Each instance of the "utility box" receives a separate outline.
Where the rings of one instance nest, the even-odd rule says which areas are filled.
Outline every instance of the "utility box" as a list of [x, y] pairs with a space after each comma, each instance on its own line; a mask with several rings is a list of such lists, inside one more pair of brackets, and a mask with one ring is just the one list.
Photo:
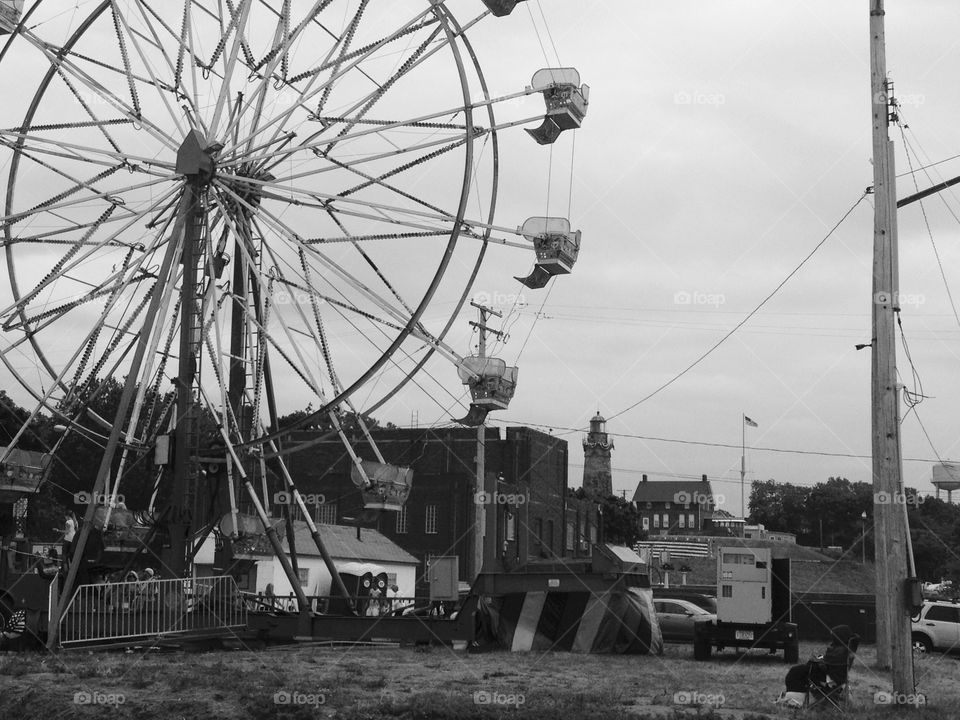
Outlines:
[[428, 573], [430, 588], [430, 601], [457, 601], [459, 597], [459, 556], [442, 556], [430, 559]]

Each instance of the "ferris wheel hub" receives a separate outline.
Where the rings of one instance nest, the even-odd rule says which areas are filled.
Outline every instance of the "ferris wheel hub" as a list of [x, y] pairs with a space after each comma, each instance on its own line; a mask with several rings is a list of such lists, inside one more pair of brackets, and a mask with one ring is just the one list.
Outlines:
[[197, 177], [202, 185], [209, 185], [216, 173], [216, 156], [223, 147], [220, 143], [208, 144], [207, 140], [199, 130], [193, 128], [187, 135], [177, 152], [176, 169], [177, 173], [189, 178]]

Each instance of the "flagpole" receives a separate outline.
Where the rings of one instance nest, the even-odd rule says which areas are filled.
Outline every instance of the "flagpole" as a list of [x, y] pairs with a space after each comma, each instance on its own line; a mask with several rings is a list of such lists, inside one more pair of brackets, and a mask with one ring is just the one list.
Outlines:
[[742, 443], [741, 466], [741, 518], [745, 521], [745, 477], [745, 437], [746, 417], [742, 412]]

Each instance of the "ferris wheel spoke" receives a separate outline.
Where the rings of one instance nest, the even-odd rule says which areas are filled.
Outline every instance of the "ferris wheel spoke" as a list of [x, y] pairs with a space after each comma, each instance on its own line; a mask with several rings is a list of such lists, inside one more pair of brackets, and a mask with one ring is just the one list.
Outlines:
[[[385, 299], [333, 260], [327, 257], [315, 247], [305, 245], [301, 240], [298, 234], [262, 205], [259, 209], [259, 220], [265, 223], [281, 236], [294, 243], [298, 248], [302, 248], [333, 272], [372, 302], [395, 319], [405, 324], [410, 321], [410, 317], [404, 317], [403, 313], [393, 306]], [[227, 186], [219, 181], [214, 182], [222, 190], [226, 191], [234, 200], [252, 209], [246, 201]]]
[[[24, 157], [31, 159], [39, 165], [48, 169], [54, 173], [74, 183], [72, 186], [45, 200], [12, 218], [5, 218], [1, 221], [6, 225], [13, 224], [48, 207], [53, 206], [84, 189], [88, 190], [97, 198], [110, 202], [108, 195], [96, 189], [93, 184], [108, 178], [120, 169], [123, 165], [115, 165], [101, 172], [85, 181], [78, 180], [74, 177], [27, 153], [23, 153]], [[94, 198], [84, 197], [82, 202], [89, 202]], [[110, 204], [115, 207], [120, 203], [112, 202]]]
[[446, 214], [443, 209], [389, 183], [385, 182], [385, 180], [418, 166], [443, 154], [466, 144], [467, 140], [463, 139], [445, 146], [441, 149], [417, 159], [394, 168], [375, 177], [343, 163], [333, 158], [326, 158], [331, 162], [365, 179], [364, 182], [338, 193], [338, 197], [345, 198], [374, 185], [381, 187], [440, 214]]
[[[285, 58], [294, 44], [301, 36], [312, 20], [330, 4], [333, 0], [315, 0], [314, 5], [293, 31], [289, 31], [289, 9], [286, 3], [287, 13], [278, 13], [278, 21], [274, 38], [274, 46], [263, 59], [248, 68], [252, 75], [260, 74], [260, 82], [235, 118], [232, 124], [223, 135], [227, 136], [239, 128], [239, 122], [246, 111], [255, 106], [256, 110], [253, 114], [253, 123], [246, 138], [242, 140], [237, 138], [229, 152], [243, 145], [250, 146], [261, 131], [261, 118], [269, 84], [273, 79], [286, 85], [286, 73], [278, 77], [274, 73], [278, 64], [282, 65]], [[271, 145], [282, 132], [285, 118], [270, 139]], [[288, 112], [293, 112], [298, 105], [306, 110], [306, 105], [301, 101], [293, 106]], [[261, 74], [260, 70], [265, 67], [266, 71]]]
[[116, 5], [116, 0], [111, 0], [110, 8], [116, 37], [117, 39], [123, 65], [124, 73], [126, 77], [134, 117], [138, 118], [142, 116], [142, 111], [136, 86], [130, 64], [129, 57], [123, 32], [122, 33], [118, 9]]
[[[47, 212], [85, 205], [99, 199], [105, 201], [111, 205], [116, 206], [122, 205], [116, 197], [119, 192], [128, 192], [135, 189], [151, 188], [168, 180], [168, 177], [126, 187], [108, 194], [100, 194], [89, 188], [94, 193], [94, 197], [81, 197], [70, 200], [64, 199], [87, 185], [78, 182], [79, 186], [69, 192], [64, 191], [28, 210], [0, 217], [0, 229], [6, 229], [23, 220], [39, 213]], [[139, 213], [124, 207], [125, 212], [133, 215], [137, 218], [142, 217], [143, 213]]]
[[[332, 68], [332, 74], [337, 75], [346, 60], [358, 26], [361, 20], [363, 13], [367, 6], [369, 0], [361, 0], [345, 31], [339, 40], [340, 52]], [[321, 114], [325, 107], [333, 88], [333, 84], [328, 84], [324, 89], [318, 102], [316, 113]]]
[[[323, 392], [310, 370], [310, 364], [302, 358], [298, 345], [292, 337], [288, 325], [282, 321], [278, 323], [283, 330], [289, 344], [294, 349], [301, 361], [299, 367], [270, 333], [268, 321], [271, 307], [270, 299], [273, 295], [273, 285], [278, 279], [272, 276], [265, 276], [256, 263], [246, 244], [242, 242], [238, 244], [250, 271], [251, 279], [256, 281], [258, 288], [256, 295], [261, 299], [262, 306], [259, 319], [251, 310], [235, 296], [234, 308], [239, 305], [248, 317], [248, 321], [256, 324], [258, 335], [266, 338], [319, 398], [323, 399]], [[225, 224], [236, 237], [242, 237], [247, 234], [242, 232], [221, 199], [214, 195], [214, 200], [218, 205]], [[278, 267], [278, 263], [269, 246], [265, 244], [264, 249]]]
[[[233, 41], [229, 57], [226, 61], [221, 87], [217, 98], [212, 120], [209, 124], [209, 132], [212, 137], [216, 136], [226, 100], [231, 91], [231, 84], [235, 68], [237, 64], [241, 43], [242, 34], [246, 26], [249, 12], [253, 0], [240, 0], [240, 6], [237, 13], [241, 16], [238, 20], [231, 20], [231, 26], [236, 22], [236, 36]], [[229, 27], [227, 33], [222, 37], [221, 42], [226, 42], [230, 32]], [[206, 67], [212, 67], [213, 63]]]
[[[122, 162], [126, 160], [128, 165], [135, 160], [138, 165], [153, 166], [171, 171], [175, 171], [175, 163], [119, 151], [115, 151], [59, 140], [54, 140], [27, 134], [15, 129], [0, 129], [0, 136], [28, 139], [33, 142], [42, 145], [65, 149], [71, 149], [76, 151], [105, 157]], [[75, 158], [81, 161], [86, 159], [82, 157]]]
[[[311, 89], [304, 90], [300, 99], [302, 103], [308, 103], [321, 94], [327, 86], [336, 82], [358, 67], [364, 61], [387, 44], [403, 36], [407, 28], [432, 11], [428, 9], [422, 12], [412, 20], [406, 23], [398, 30], [374, 44], [365, 48], [363, 52], [337, 73], [333, 73], [314, 88], [312, 81], [316, 79], [322, 70], [318, 70], [311, 79]], [[298, 109], [299, 105], [295, 105], [265, 123], [261, 124], [255, 132], [242, 139], [236, 144], [240, 146], [245, 145], [256, 137], [270, 128], [279, 125], [274, 132], [274, 138], [280, 134], [284, 125], [291, 115]], [[291, 83], [302, 78], [298, 76], [290, 80]]]
[[189, 41], [191, 66], [195, 70], [192, 74], [192, 93], [190, 93], [183, 79], [184, 58], [188, 48], [188, 39], [192, 33], [190, 8], [193, 0], [184, 0], [184, 7], [181, 20], [181, 30], [179, 34], [144, 0], [136, 0], [145, 24], [149, 27], [156, 42], [163, 48], [163, 43], [147, 13], [157, 22], [176, 44], [177, 58], [175, 62], [164, 49], [163, 54], [173, 78], [172, 89], [177, 99], [189, 102], [190, 115], [206, 135], [206, 127], [203, 123], [199, 110], [199, 94], [195, 71], [196, 65], [202, 62], [192, 47], [192, 37]]
[[[137, 40], [137, 34], [133, 32], [126, 17], [119, 10], [116, 0], [112, 0], [112, 11], [114, 16], [117, 35], [120, 39], [123, 52], [124, 61], [132, 96], [137, 99], [136, 88], [134, 79], [155, 89], [160, 99], [177, 129], [179, 136], [185, 136], [186, 133], [177, 114], [170, 105], [168, 95], [174, 88], [159, 81], [140, 44]], [[121, 26], [129, 37], [132, 45], [136, 51], [141, 63], [149, 76], [149, 80], [134, 74], [130, 71], [130, 65], [122, 38]], [[135, 106], [139, 111], [139, 101], [137, 100]]]
[[[412, 317], [415, 315], [414, 311], [390, 282], [372, 258], [362, 247], [359, 243], [353, 241], [352, 245], [357, 252], [375, 273], [380, 280], [402, 306], [407, 313]], [[328, 216], [331, 218], [341, 231], [348, 235], [350, 234], [342, 221], [333, 213], [328, 210]], [[418, 327], [422, 326], [421, 322], [417, 322]], [[301, 257], [303, 262], [302, 256], [303, 252], [301, 249]]]
[[[432, 233], [445, 227], [451, 232], [457, 217], [445, 212], [430, 212], [376, 202], [369, 200], [332, 195], [315, 190], [288, 185], [283, 180], [273, 181], [263, 181], [251, 178], [244, 178], [244, 182], [273, 188], [273, 190], [261, 192], [264, 198], [300, 206], [317, 208], [368, 219], [426, 230]], [[517, 230], [465, 218], [461, 223], [467, 227], [481, 227], [513, 234]], [[360, 213], [340, 207], [341, 202], [349, 207], [359, 206], [378, 211], [378, 215]], [[442, 226], [420, 224], [406, 216], [442, 223]], [[281, 190], [287, 193], [312, 199], [316, 201], [301, 200], [281, 194]], [[315, 239], [311, 244], [315, 245], [322, 244], [322, 239]]]
[[88, 190], [92, 197], [85, 196], [78, 199], [77, 204], [83, 204], [100, 200], [105, 201], [115, 208], [119, 208], [126, 216], [137, 214], [126, 206], [124, 195], [134, 189], [149, 188], [166, 181], [166, 179], [153, 180], [131, 186], [124, 186], [106, 191], [99, 190], [94, 184], [107, 179], [125, 166], [124, 164], [114, 165], [87, 180], [81, 180], [37, 158], [33, 157], [31, 153], [21, 152], [22, 155], [55, 174], [73, 183], [73, 186], [19, 214], [14, 219], [0, 218], [0, 228], [13, 224], [33, 214], [54, 209], [67, 207], [68, 204], [57, 204], [83, 190]]
[[[135, 218], [130, 220], [103, 240], [90, 247], [84, 252], [63, 265], [57, 270], [60, 276], [70, 273], [91, 258], [102, 247], [107, 243], [113, 242], [122, 233], [137, 223], [139, 219], [152, 210], [148, 209]], [[162, 234], [158, 233], [148, 247], [144, 248], [137, 266], [135, 270], [140, 271], [140, 265], [163, 244]], [[98, 292], [101, 287], [122, 281], [123, 271], [113, 271], [103, 281], [100, 286], [94, 285], [92, 292]], [[20, 301], [17, 301], [0, 312], [0, 317], [5, 317], [14, 310], [21, 312], [24, 306]], [[50, 274], [37, 286], [41, 290], [57, 280], [57, 276]], [[174, 188], [159, 199], [152, 207], [156, 207], [165, 202], [167, 198], [178, 192], [179, 188]]]
[[70, 62], [68, 58], [69, 52], [57, 46], [45, 43], [38, 38], [30, 31], [24, 31], [23, 36], [45, 55], [52, 66], [65, 72], [112, 105], [125, 116], [132, 120], [173, 152], [177, 151], [179, 143], [152, 123], [140, 116], [137, 111], [74, 63]]
[[[235, 147], [239, 139], [240, 123], [245, 113], [251, 108], [256, 108], [252, 112], [252, 125], [251, 130], [254, 134], [263, 114], [266, 97], [266, 91], [270, 80], [276, 67], [276, 61], [269, 61], [269, 68], [260, 78], [260, 82], [254, 91], [248, 99], [238, 98], [238, 107], [235, 114], [228, 122], [224, 137], [232, 137]], [[282, 12], [278, 16], [278, 21], [274, 34], [274, 46], [283, 41], [284, 47], [282, 58], [286, 60], [289, 47], [294, 41], [289, 32], [289, 5], [285, 0]], [[248, 48], [244, 44], [245, 56], [245, 64], [250, 72], [252, 77], [257, 74], [262, 64], [255, 61]], [[232, 2], [229, 6], [232, 12]]]

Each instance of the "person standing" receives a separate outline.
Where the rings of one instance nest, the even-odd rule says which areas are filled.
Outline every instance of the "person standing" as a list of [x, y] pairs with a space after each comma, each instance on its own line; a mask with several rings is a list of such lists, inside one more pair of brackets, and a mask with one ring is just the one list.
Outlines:
[[65, 516], [63, 534], [63, 555], [66, 562], [70, 562], [73, 555], [73, 547], [77, 529], [77, 518], [73, 511], [66, 511]]

